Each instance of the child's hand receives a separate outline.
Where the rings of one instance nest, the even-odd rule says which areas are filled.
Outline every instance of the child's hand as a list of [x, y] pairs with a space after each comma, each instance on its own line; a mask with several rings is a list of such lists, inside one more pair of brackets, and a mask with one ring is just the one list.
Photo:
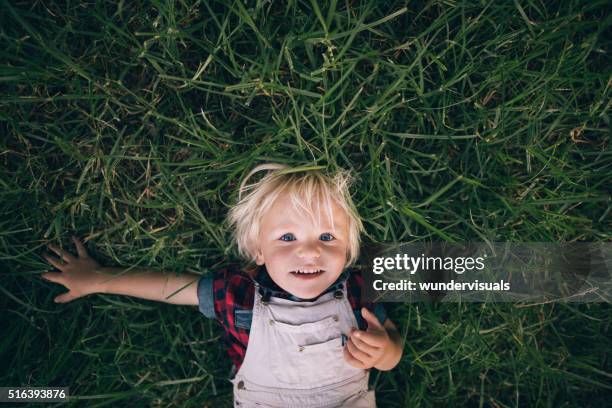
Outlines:
[[[77, 251], [78, 257], [59, 249], [53, 245], [48, 245], [50, 249], [62, 258], [64, 262], [47, 254], [42, 255], [47, 261], [62, 272], [48, 272], [41, 275], [45, 279], [65, 286], [69, 291], [54, 298], [56, 303], [64, 303], [89, 294], [98, 293], [119, 294], [176, 304], [195, 305], [199, 303], [197, 289], [198, 275], [184, 273], [178, 276], [160, 271], [137, 268], [107, 267], [102, 267], [93, 259], [89, 256], [84, 246], [77, 238], [73, 237]], [[131, 269], [133, 273], [124, 273]]]
[[344, 349], [344, 356], [346, 361], [351, 365], [357, 368], [368, 369], [376, 366], [383, 357], [389, 348], [394, 345], [387, 331], [374, 314], [364, 307], [362, 310], [362, 315], [369, 325], [367, 331], [353, 329], [348, 342]]
[[58, 283], [66, 287], [69, 291], [56, 297], [54, 301], [57, 303], [64, 303], [89, 294], [96, 293], [101, 291], [100, 283], [105, 277], [99, 273], [100, 266], [96, 261], [89, 256], [84, 246], [76, 237], [72, 237], [76, 247], [78, 255], [77, 257], [52, 245], [47, 245], [50, 249], [63, 259], [64, 262], [57, 258], [53, 257], [48, 254], [43, 254], [43, 257], [52, 265], [62, 272], [51, 272], [43, 273], [41, 277], [52, 282]]

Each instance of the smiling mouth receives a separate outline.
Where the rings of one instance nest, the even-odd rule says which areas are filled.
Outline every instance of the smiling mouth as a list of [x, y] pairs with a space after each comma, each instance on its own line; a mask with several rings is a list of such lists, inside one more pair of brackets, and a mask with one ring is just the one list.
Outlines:
[[302, 270], [298, 270], [289, 272], [293, 275], [306, 277], [307, 276], [316, 276], [321, 274], [325, 272], [324, 270], [320, 269], [306, 269]]

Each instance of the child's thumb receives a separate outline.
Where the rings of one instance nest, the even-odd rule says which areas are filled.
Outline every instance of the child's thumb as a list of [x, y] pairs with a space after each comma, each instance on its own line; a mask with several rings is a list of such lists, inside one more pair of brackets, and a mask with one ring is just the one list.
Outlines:
[[373, 313], [368, 309], [366, 307], [362, 307], [362, 314], [363, 318], [367, 321], [368, 325], [368, 328], [379, 328], [377, 329], [383, 328], [382, 324], [380, 322], [374, 313]]

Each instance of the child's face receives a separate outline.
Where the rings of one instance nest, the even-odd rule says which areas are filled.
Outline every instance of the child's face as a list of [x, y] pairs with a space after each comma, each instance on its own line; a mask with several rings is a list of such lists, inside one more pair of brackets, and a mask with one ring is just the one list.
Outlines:
[[[295, 296], [305, 299], [314, 298], [334, 283], [343, 270], [347, 259], [348, 241], [348, 218], [345, 212], [334, 202], [332, 206], [332, 214], [335, 230], [332, 229], [325, 206], [321, 203], [319, 209], [315, 208], [315, 217], [320, 216], [321, 223], [319, 228], [312, 222], [308, 214], [297, 212], [293, 207], [288, 196], [284, 194], [279, 197], [263, 218], [260, 225], [259, 243], [260, 251], [255, 261], [259, 265], [265, 264], [270, 277], [283, 289]], [[310, 272], [320, 270], [314, 274], [296, 272]]]

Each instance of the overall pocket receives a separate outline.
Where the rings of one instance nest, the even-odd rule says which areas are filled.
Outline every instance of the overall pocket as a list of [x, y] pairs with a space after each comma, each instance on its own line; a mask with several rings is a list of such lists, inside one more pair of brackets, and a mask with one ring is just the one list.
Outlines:
[[309, 388], [321, 386], [341, 381], [343, 377], [343, 370], [349, 365], [344, 362], [342, 336], [337, 317], [332, 316], [318, 322], [295, 325], [273, 321], [275, 335], [271, 336], [269, 344], [270, 367], [273, 375], [281, 383], [290, 384], [295, 388]]

